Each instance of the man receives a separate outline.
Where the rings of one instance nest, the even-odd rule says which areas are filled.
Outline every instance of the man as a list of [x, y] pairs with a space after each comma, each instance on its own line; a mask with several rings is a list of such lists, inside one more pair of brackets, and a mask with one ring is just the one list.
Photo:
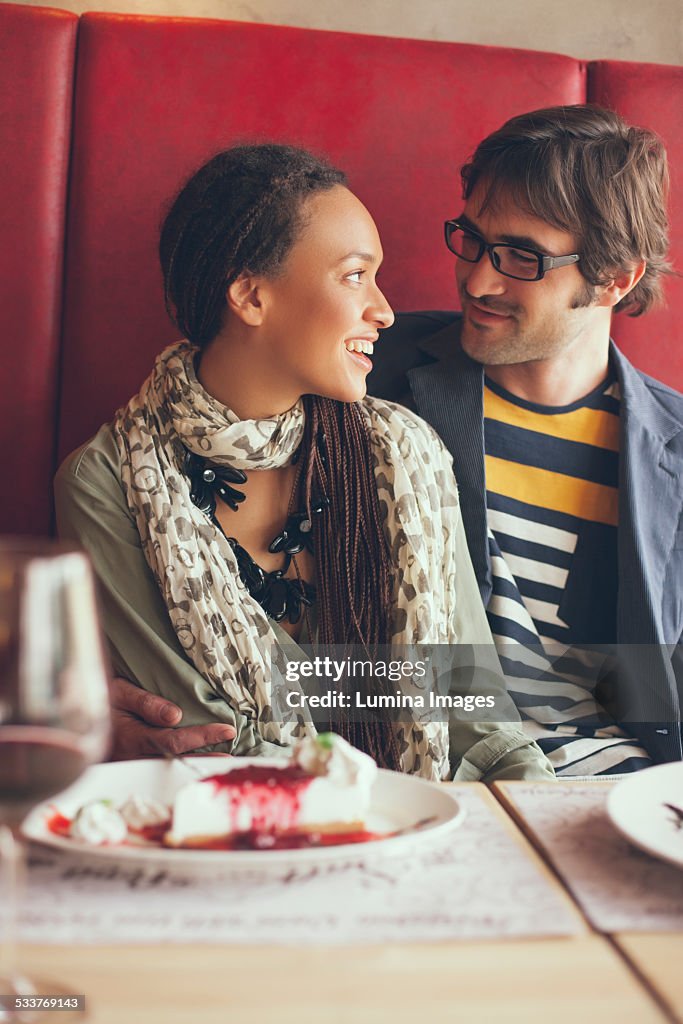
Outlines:
[[[683, 396], [636, 371], [609, 340], [611, 313], [644, 314], [660, 297], [662, 274], [667, 271], [666, 160], [661, 142], [651, 132], [626, 126], [616, 114], [591, 106], [553, 108], [516, 117], [482, 142], [462, 172], [464, 204], [458, 216], [446, 223], [446, 243], [453, 254], [462, 314], [407, 314], [382, 336], [368, 390], [411, 406], [434, 426], [453, 454], [470, 551], [498, 649], [527, 728], [554, 763], [559, 774], [618, 773], [681, 757], [680, 700], [683, 617]], [[616, 663], [604, 653], [616, 644]]]
[[[666, 160], [662, 144], [651, 132], [626, 126], [616, 114], [590, 106], [552, 108], [514, 118], [482, 142], [462, 172], [465, 202], [458, 217], [446, 223], [446, 243], [456, 258], [456, 277], [463, 313], [404, 314], [379, 340], [369, 391], [413, 407], [437, 429], [453, 455], [470, 552], [501, 658], [528, 729], [563, 774], [618, 773], [681, 757], [680, 709], [681, 637], [683, 630], [683, 499], [679, 482], [683, 468], [683, 396], [637, 372], [608, 340], [612, 313], [642, 314], [658, 300], [667, 263]], [[125, 688], [125, 728], [116, 734], [143, 737], [141, 698]], [[178, 728], [172, 738], [179, 750], [192, 736]], [[604, 656], [616, 644], [627, 659]]]

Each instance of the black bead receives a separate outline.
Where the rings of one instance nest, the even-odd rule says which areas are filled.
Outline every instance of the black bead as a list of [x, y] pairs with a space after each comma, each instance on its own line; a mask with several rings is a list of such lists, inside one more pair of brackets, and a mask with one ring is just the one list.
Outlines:
[[268, 549], [270, 553], [277, 553], [284, 550], [289, 539], [289, 537], [286, 529], [279, 533], [270, 544]]
[[294, 624], [298, 622], [301, 616], [301, 596], [294, 588], [290, 588], [287, 597], [287, 616], [290, 624]]
[[238, 511], [238, 505], [246, 499], [246, 495], [227, 484], [215, 485], [215, 491], [224, 503], [228, 505], [232, 511]]
[[[227, 537], [235, 555], [240, 577], [252, 597], [261, 605], [268, 616], [278, 622], [286, 616], [292, 625], [299, 621], [304, 607], [310, 607], [315, 600], [316, 592], [315, 586], [297, 578], [289, 579], [285, 575], [289, 570], [293, 556], [305, 549], [313, 552], [312, 523], [308, 514], [304, 511], [290, 514], [283, 529], [268, 547], [271, 553], [283, 552], [284, 556], [283, 568], [267, 573], [233, 537]], [[220, 497], [234, 512], [247, 496], [231, 485], [245, 483], [248, 479], [244, 472], [228, 466], [209, 465], [204, 458], [186, 450], [182, 460], [182, 470], [189, 480], [191, 501], [222, 532], [222, 528], [216, 517], [216, 498]], [[330, 504], [327, 498], [316, 498], [311, 507], [311, 514], [319, 514]], [[324, 434], [321, 441], [324, 449]], [[294, 462], [300, 457], [297, 452]]]
[[241, 470], [228, 466], [220, 466], [216, 465], [212, 467], [216, 476], [220, 479], [229, 483], [242, 485], [247, 482], [247, 478], [246, 473]]
[[283, 578], [271, 578], [268, 586], [266, 602], [263, 606], [272, 619], [278, 622], [282, 620], [287, 612], [288, 606], [288, 586], [289, 582]]
[[315, 499], [311, 506], [311, 514], [320, 514], [328, 508], [330, 504], [330, 500], [325, 496]]

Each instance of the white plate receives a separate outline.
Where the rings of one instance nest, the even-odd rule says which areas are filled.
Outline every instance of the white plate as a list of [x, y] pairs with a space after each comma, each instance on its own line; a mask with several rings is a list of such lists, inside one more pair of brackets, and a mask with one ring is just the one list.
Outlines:
[[[33, 810], [22, 824], [22, 835], [31, 841], [93, 857], [186, 867], [195, 866], [234, 869], [270, 868], [317, 863], [338, 863], [390, 854], [405, 854], [444, 835], [462, 822], [464, 811], [448, 788], [439, 786], [418, 778], [388, 771], [380, 771], [371, 793], [371, 808], [365, 827], [372, 832], [390, 832], [414, 826], [425, 819], [434, 819], [416, 831], [362, 844], [343, 844], [326, 847], [268, 851], [230, 851], [170, 849], [151, 844], [108, 846], [97, 847], [56, 835], [48, 829], [47, 822], [56, 809], [67, 817], [73, 817], [79, 807], [91, 800], [110, 799], [118, 806], [133, 794], [153, 798], [170, 805], [178, 788], [196, 777], [180, 761], [140, 760], [100, 764], [92, 767], [71, 787]], [[221, 769], [215, 758], [186, 758], [203, 775], [215, 774]], [[240, 765], [251, 763], [280, 763], [245, 758], [239, 760]]]
[[665, 805], [670, 804], [683, 810], [683, 763], [675, 762], [657, 766], [634, 773], [618, 784], [610, 791], [607, 802], [607, 812], [615, 827], [635, 845], [645, 851], [678, 866], [683, 868], [683, 829], [675, 813]]

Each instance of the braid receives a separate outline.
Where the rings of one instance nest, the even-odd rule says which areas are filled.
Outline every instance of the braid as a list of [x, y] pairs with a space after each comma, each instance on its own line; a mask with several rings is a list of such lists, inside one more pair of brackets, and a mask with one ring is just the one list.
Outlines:
[[[305, 504], [310, 508], [312, 493], [324, 494], [331, 502], [327, 515], [314, 517], [319, 638], [321, 645], [361, 646], [369, 659], [374, 661], [379, 646], [390, 643], [391, 636], [392, 568], [378, 497], [368, 431], [359, 405], [339, 402], [317, 396], [307, 396], [305, 447], [307, 458], [304, 481]], [[400, 753], [394, 730], [386, 709], [366, 721], [351, 721], [347, 715], [338, 726], [340, 734], [355, 746], [371, 755], [380, 766], [400, 771]], [[386, 680], [372, 675], [361, 682], [369, 692], [388, 693]]]

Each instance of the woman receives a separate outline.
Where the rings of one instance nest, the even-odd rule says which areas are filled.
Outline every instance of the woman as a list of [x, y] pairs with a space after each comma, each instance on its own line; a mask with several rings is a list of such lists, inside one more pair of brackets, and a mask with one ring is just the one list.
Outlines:
[[[80, 539], [90, 552], [105, 592], [105, 624], [118, 672], [182, 705], [186, 722], [212, 717], [234, 724], [238, 735], [229, 749], [238, 754], [279, 752], [306, 728], [298, 716], [278, 722], [270, 703], [270, 645], [309, 640], [375, 653], [384, 644], [492, 643], [465, 545], [450, 457], [429, 426], [401, 406], [364, 397], [373, 345], [394, 317], [375, 279], [383, 255], [374, 222], [338, 171], [303, 151], [279, 145], [235, 147], [216, 156], [193, 176], [177, 198], [162, 228], [160, 251], [168, 309], [187, 340], [164, 350], [139, 394], [87, 445], [68, 459], [56, 479], [60, 532]], [[552, 775], [544, 757], [517, 727], [455, 722], [392, 722], [388, 716], [364, 723], [342, 718], [334, 727], [384, 766], [430, 777], [527, 777]]]

